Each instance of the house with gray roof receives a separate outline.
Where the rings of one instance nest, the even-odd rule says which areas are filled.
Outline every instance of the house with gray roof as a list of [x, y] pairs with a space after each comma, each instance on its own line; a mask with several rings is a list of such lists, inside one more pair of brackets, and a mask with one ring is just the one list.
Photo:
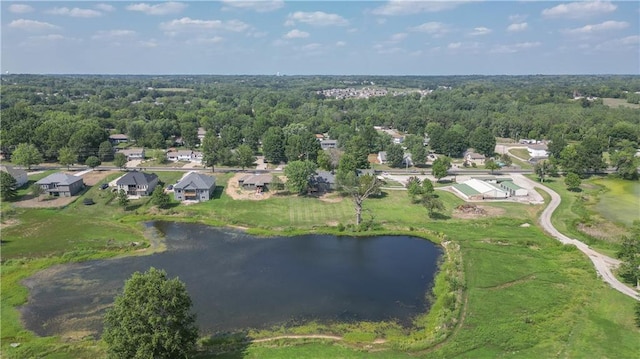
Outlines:
[[127, 158], [128, 161], [135, 160], [144, 160], [145, 156], [145, 153], [144, 148], [127, 148], [129, 149], [124, 149], [118, 152], [124, 154]]
[[70, 197], [81, 191], [84, 187], [84, 183], [81, 176], [75, 176], [60, 172], [56, 172], [36, 182], [44, 191], [46, 193], [52, 196], [61, 197]]
[[0, 165], [0, 171], [5, 172], [6, 172], [12, 176], [16, 181], [16, 188], [18, 188], [22, 186], [28, 182], [28, 176], [27, 172], [21, 169], [15, 168], [11, 166], [5, 165]]
[[118, 191], [123, 190], [129, 195], [134, 196], [147, 196], [152, 193], [158, 183], [158, 176], [153, 173], [146, 173], [137, 171], [128, 172], [116, 181], [116, 184]]
[[268, 189], [269, 185], [273, 179], [272, 175], [268, 173], [264, 174], [252, 174], [246, 175], [241, 177], [238, 181], [239, 186], [246, 190], [255, 190], [258, 192], [262, 192]]
[[215, 177], [195, 172], [191, 172], [184, 177], [173, 187], [174, 191], [174, 196], [176, 200], [183, 201], [189, 200], [192, 201], [206, 201], [212, 198], [216, 186]]
[[333, 172], [325, 171], [317, 171], [316, 175], [312, 176], [310, 183], [310, 192], [328, 192], [337, 189], [336, 178]]

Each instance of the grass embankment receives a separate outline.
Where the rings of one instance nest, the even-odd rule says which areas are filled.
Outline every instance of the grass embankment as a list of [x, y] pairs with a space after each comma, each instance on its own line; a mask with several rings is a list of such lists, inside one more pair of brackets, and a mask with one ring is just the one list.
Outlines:
[[[543, 183], [558, 193], [563, 200], [552, 216], [552, 223], [558, 230], [572, 238], [578, 239], [607, 255], [615, 257], [615, 253], [618, 249], [620, 239], [629, 233], [623, 221], [611, 221], [605, 217], [610, 216], [620, 216], [616, 218], [638, 218], [638, 197], [631, 192], [638, 186], [638, 182], [632, 182], [606, 177], [594, 177], [583, 182], [579, 192], [572, 192], [567, 189], [562, 178], [551, 178]], [[608, 202], [604, 208], [604, 212], [599, 211], [604, 207], [600, 204], [603, 199]]]
[[[413, 233], [449, 243], [460, 250], [447, 251], [455, 256], [445, 261], [434, 286], [435, 301], [430, 312], [416, 318], [409, 331], [391, 323], [367, 323], [322, 325], [314, 323], [292, 328], [275, 328], [271, 331], [251, 333], [249, 337], [265, 337], [286, 334], [339, 334], [343, 340], [309, 339], [284, 339], [254, 344], [244, 338], [227, 348], [225, 339], [211, 342], [214, 351], [232, 350], [224, 355], [202, 354], [202, 357], [291, 358], [343, 357], [348, 358], [394, 358], [407, 356], [492, 358], [506, 355], [518, 357], [631, 357], [640, 351], [640, 332], [633, 325], [633, 300], [610, 289], [598, 279], [588, 259], [571, 247], [566, 247], [544, 235], [537, 226], [523, 227], [524, 223], [534, 224], [541, 206], [506, 203], [485, 203], [503, 213], [497, 218], [456, 219], [451, 209], [463, 202], [449, 193], [438, 192], [448, 209], [437, 219], [430, 219], [423, 208], [410, 202], [405, 191], [386, 191], [381, 198], [373, 198], [365, 202], [365, 221], [372, 221], [381, 231], [365, 233]], [[95, 358], [104, 356], [103, 344], [90, 338], [65, 343], [57, 338], [40, 338], [22, 329], [15, 307], [27, 301], [27, 291], [19, 282], [39, 270], [54, 264], [99, 256], [111, 256], [133, 248], [126, 244], [142, 240], [141, 219], [183, 220], [251, 227], [253, 231], [269, 234], [292, 234], [311, 231], [350, 234], [349, 228], [341, 232], [342, 226], [353, 222], [354, 214], [350, 200], [327, 202], [313, 198], [278, 196], [262, 201], [234, 201], [219, 188], [213, 201], [188, 206], [173, 204], [169, 209], [157, 210], [146, 200], [133, 201], [126, 209], [121, 208], [108, 192], [100, 191], [97, 184], [68, 207], [48, 210], [28, 209], [13, 210], [8, 219], [18, 222], [2, 231], [8, 242], [3, 247], [3, 261], [7, 252], [15, 259], [2, 263], [2, 352], [6, 358], [43, 357]], [[180, 172], [161, 172], [160, 177], [166, 183], [173, 183], [181, 176]], [[48, 226], [30, 224], [33, 216], [47, 220]], [[82, 206], [82, 198], [91, 197], [97, 202], [92, 206]], [[78, 246], [81, 250], [60, 256], [59, 251]], [[222, 175], [217, 182], [223, 187], [230, 175]], [[84, 229], [92, 223], [99, 224], [86, 235]], [[123, 246], [107, 246], [108, 237]], [[23, 343], [17, 348], [9, 348], [11, 342]], [[384, 339], [385, 343], [374, 344], [374, 339]], [[42, 259], [17, 259], [21, 257], [38, 257]]]

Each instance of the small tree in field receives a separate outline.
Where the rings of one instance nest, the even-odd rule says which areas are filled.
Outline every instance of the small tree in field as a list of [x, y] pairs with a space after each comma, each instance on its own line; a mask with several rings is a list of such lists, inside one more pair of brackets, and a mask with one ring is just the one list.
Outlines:
[[152, 194], [152, 198], [151, 199], [152, 203], [160, 208], [165, 208], [170, 202], [170, 198], [168, 194], [164, 192], [162, 186], [158, 185], [154, 190]]
[[489, 170], [490, 170], [491, 174], [493, 174], [494, 170], [500, 169], [500, 167], [494, 160], [490, 159], [485, 162], [485, 168]]
[[447, 157], [443, 156], [441, 156], [434, 161], [432, 167], [432, 172], [434, 177], [436, 177], [437, 181], [439, 181], [443, 178], [447, 176], [448, 169], [451, 168], [451, 159]]
[[118, 199], [118, 203], [123, 207], [125, 207], [129, 204], [129, 200], [127, 194], [123, 189], [119, 190], [117, 198]]
[[38, 184], [37, 183], [33, 183], [30, 187], [32, 195], [39, 200], [41, 195], [44, 193], [44, 189]]
[[575, 173], [571, 172], [566, 175], [565, 180], [565, 185], [566, 183], [568, 189], [572, 191], [576, 191], [580, 186], [581, 185], [581, 181], [580, 176]]
[[168, 279], [165, 271], [151, 268], [145, 273], [135, 272], [130, 279], [125, 282], [123, 293], [116, 297], [113, 308], [106, 313], [104, 320], [104, 331], [103, 338], [108, 347], [109, 358], [135, 359], [160, 358], [187, 358], [194, 349], [198, 335], [198, 330], [195, 324], [195, 315], [191, 313], [192, 301], [187, 292], [185, 284], [176, 278]]

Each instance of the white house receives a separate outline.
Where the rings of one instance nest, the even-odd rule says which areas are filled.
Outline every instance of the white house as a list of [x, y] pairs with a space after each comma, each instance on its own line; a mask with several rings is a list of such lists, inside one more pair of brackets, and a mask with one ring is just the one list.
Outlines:
[[464, 153], [464, 157], [465, 161], [469, 163], [469, 164], [474, 163], [478, 165], [484, 164], [486, 157], [485, 155], [477, 153], [473, 150], [469, 150]]
[[387, 155], [386, 151], [379, 151], [377, 157], [378, 163], [383, 164], [385, 164], [387, 161]]
[[16, 188], [18, 188], [22, 186], [28, 182], [28, 177], [27, 172], [21, 169], [18, 169], [11, 166], [5, 165], [1, 165], [0, 167], [0, 171], [5, 172], [6, 172], [12, 176], [16, 181]]
[[531, 144], [527, 146], [527, 150], [531, 158], [544, 158], [548, 157], [549, 153], [548, 152], [548, 148], [546, 144]]
[[177, 151], [171, 151], [167, 152], [167, 160], [175, 162], [179, 161], [192, 162], [202, 162], [202, 152], [189, 150], [179, 150]]

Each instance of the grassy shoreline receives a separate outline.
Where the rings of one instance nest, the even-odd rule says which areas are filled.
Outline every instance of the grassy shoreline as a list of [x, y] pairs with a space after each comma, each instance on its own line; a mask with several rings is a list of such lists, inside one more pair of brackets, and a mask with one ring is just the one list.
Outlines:
[[[391, 323], [308, 323], [301, 326], [249, 332], [236, 336], [203, 338], [201, 358], [245, 357], [249, 358], [326, 357], [364, 358], [369, 357], [402, 357], [418, 355], [440, 358], [456, 356], [475, 357], [494, 357], [517, 353], [519, 357], [548, 357], [561, 353], [573, 357], [585, 357], [589, 352], [601, 356], [627, 357], [640, 350], [640, 331], [633, 325], [631, 299], [611, 290], [598, 279], [588, 259], [572, 247], [563, 246], [548, 236], [536, 225], [541, 206], [504, 203], [486, 203], [500, 212], [500, 217], [455, 218], [452, 209], [462, 202], [451, 194], [441, 193], [448, 209], [440, 219], [430, 219], [420, 206], [412, 205], [404, 192], [392, 191], [364, 203], [371, 231], [354, 232], [348, 224], [353, 219], [349, 201], [327, 203], [311, 198], [277, 196], [265, 201], [233, 201], [221, 191], [215, 200], [194, 206], [173, 206], [165, 210], [158, 210], [142, 199], [124, 210], [112, 201], [109, 194], [92, 187], [73, 203], [63, 208], [47, 210], [18, 209], [11, 211], [3, 204], [3, 218], [17, 222], [3, 229], [3, 261], [0, 267], [2, 282], [2, 357], [96, 358], [105, 356], [103, 343], [92, 338], [66, 341], [56, 337], [38, 337], [22, 328], [16, 307], [27, 301], [28, 292], [19, 282], [39, 270], [61, 263], [126, 255], [139, 255], [162, 249], [162, 243], [132, 247], [131, 242], [146, 243], [141, 223], [152, 220], [198, 222], [210, 225], [248, 228], [250, 234], [264, 236], [292, 236], [311, 233], [336, 235], [363, 236], [400, 234], [421, 237], [444, 246], [445, 254], [431, 292], [431, 310], [416, 318], [412, 329], [408, 331]], [[75, 223], [61, 221], [69, 228], [105, 223], [105, 227], [85, 235], [78, 231], [69, 236], [59, 230], [31, 225], [28, 218], [35, 215], [48, 220], [68, 217], [76, 219]], [[283, 339], [266, 342], [253, 342], [246, 339], [318, 333], [340, 335], [340, 341], [319, 338]], [[80, 205], [84, 197], [92, 197], [98, 203], [90, 208]], [[70, 243], [84, 244], [73, 251], [59, 253]], [[177, 174], [161, 174], [168, 184]], [[564, 216], [572, 210], [570, 203], [560, 215]], [[612, 335], [618, 338], [615, 344], [606, 340]], [[8, 347], [11, 342], [21, 342], [18, 348]], [[117, 237], [119, 227], [128, 235]], [[30, 249], [35, 255], [23, 256]]]

